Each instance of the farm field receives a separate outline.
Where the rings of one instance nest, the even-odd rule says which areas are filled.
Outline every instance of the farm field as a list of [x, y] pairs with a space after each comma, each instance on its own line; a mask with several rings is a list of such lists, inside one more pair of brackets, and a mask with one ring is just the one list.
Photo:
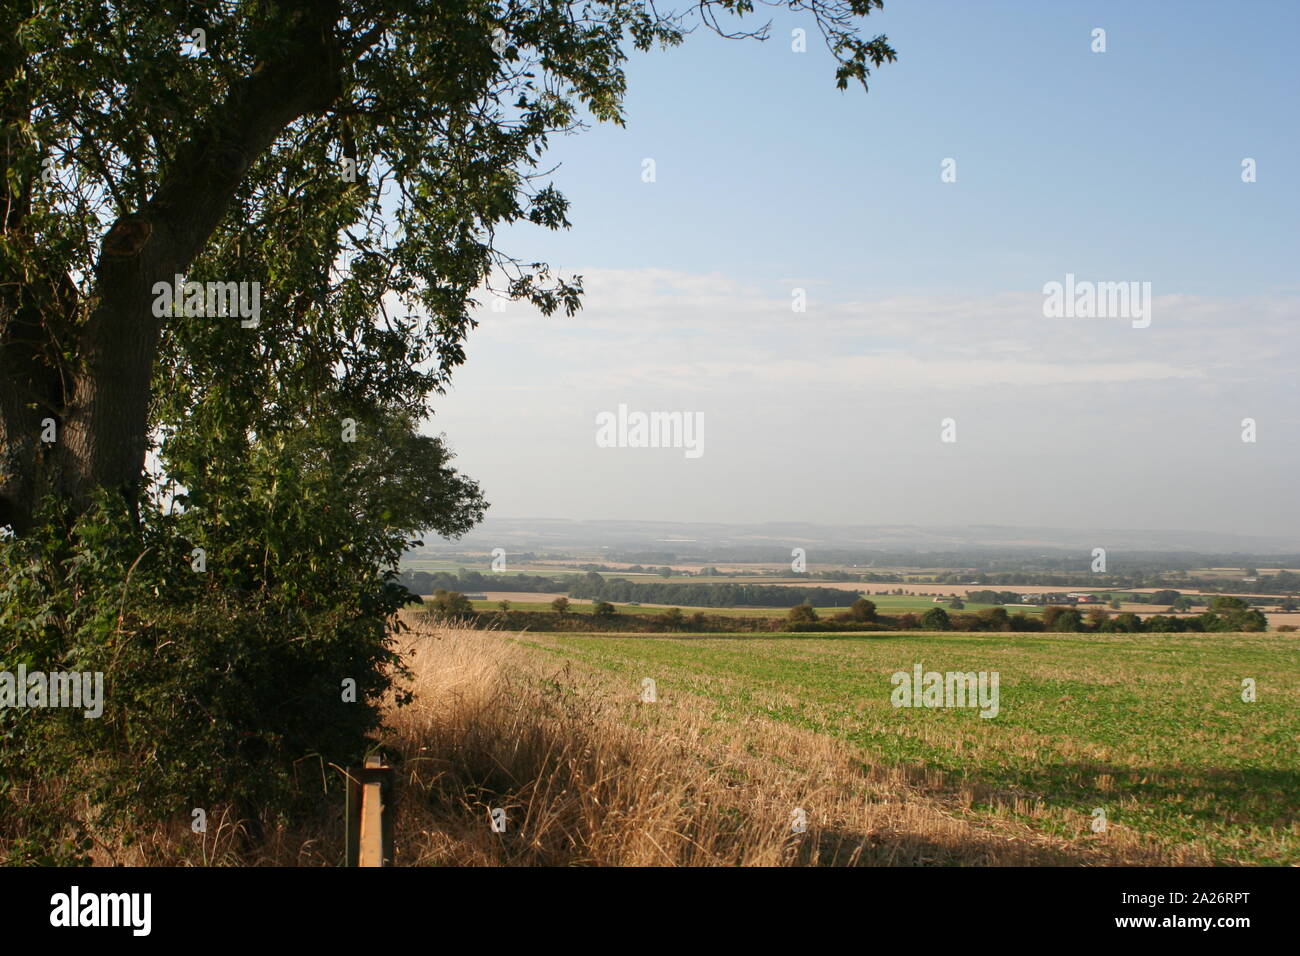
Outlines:
[[[616, 612], [622, 614], [642, 614], [665, 613], [672, 607], [677, 607], [685, 614], [701, 613], [730, 617], [785, 617], [789, 609], [778, 607], [766, 608], [745, 607], [719, 608], [648, 604], [634, 605], [615, 603]], [[521, 593], [518, 599], [508, 598], [511, 610], [543, 612], [552, 612], [551, 601], [557, 595], [549, 596], [543, 601], [536, 600], [538, 595]], [[496, 611], [501, 598], [493, 592], [487, 592], [489, 600], [472, 600], [475, 611]], [[594, 601], [570, 598], [570, 613], [591, 614], [594, 608]], [[819, 616], [829, 616], [847, 611], [842, 607], [814, 608]]]
[[[751, 617], [784, 617], [789, 609], [785, 607], [743, 607], [723, 608], [643, 603], [639, 605], [615, 603], [617, 613], [651, 613], [677, 607], [686, 615], [697, 611], [724, 616]], [[527, 611], [551, 611], [550, 601], [562, 594], [558, 593], [541, 594], [528, 592], [483, 592], [487, 600], [473, 600], [475, 610], [497, 610], [498, 601], [508, 600], [512, 610]], [[910, 595], [873, 595], [869, 598], [875, 603], [879, 612], [885, 614], [922, 613], [936, 606], [948, 607], [946, 602], [936, 605], [930, 598]], [[586, 599], [570, 598], [571, 610], [580, 613], [589, 613], [593, 602]], [[847, 611], [847, 607], [815, 607], [818, 616], [830, 616]], [[974, 602], [965, 602], [964, 613], [1000, 606]], [[1009, 613], [1023, 611], [1030, 616], [1041, 615], [1041, 607], [1010, 607]], [[1142, 606], [1147, 613], [1151, 612], [1150, 606]]]
[[[1071, 851], [1143, 852], [1168, 862], [1300, 864], [1300, 639], [1288, 634], [1116, 635], [910, 633], [788, 638], [657, 637], [519, 634], [511, 640], [560, 666], [575, 666], [599, 674], [620, 693], [633, 694], [644, 676], [656, 680], [661, 707], [688, 711], [724, 737], [756, 723], [797, 730], [846, 747], [869, 770], [900, 774], [926, 799], [940, 802], [953, 816], [983, 827], [1012, 822]], [[911, 670], [918, 662], [928, 671], [998, 671], [1001, 708], [988, 720], [971, 709], [894, 708], [890, 703], [891, 673]], [[1257, 681], [1259, 699], [1251, 704], [1241, 700], [1242, 679]], [[1109, 824], [1104, 834], [1089, 827], [1095, 808], [1102, 808]]]
[[[625, 576], [630, 579], [672, 584], [715, 585], [730, 583], [816, 587], [864, 594], [872, 600], [882, 614], [923, 614], [936, 604], [934, 598], [946, 598], [976, 590], [1003, 590], [1028, 594], [1078, 590], [1099, 594], [1103, 601], [1097, 605], [1080, 605], [1080, 611], [1096, 606], [1110, 614], [1131, 612], [1145, 619], [1157, 614], [1191, 618], [1204, 612], [1203, 605], [1184, 612], [1172, 611], [1166, 606], [1122, 600], [1127, 596], [1154, 592], [1155, 588], [1092, 589], [1034, 585], [981, 585], [923, 584], [887, 585], [875, 583], [841, 582], [786, 576], [735, 578], [723, 576], [661, 578], [655, 574], [630, 574], [605, 572], [606, 576]], [[642, 602], [638, 605], [616, 604], [618, 613], [649, 613], [677, 606], [687, 615], [698, 612], [731, 617], [784, 617], [787, 607], [754, 607], [712, 608], [694, 605]], [[494, 611], [501, 600], [508, 600], [516, 611], [548, 611], [550, 602], [564, 592], [528, 592], [482, 591], [487, 600], [475, 601], [475, 609]], [[1300, 626], [1300, 612], [1273, 611], [1261, 607], [1271, 628]], [[467, 565], [463, 559], [454, 562], [427, 562], [411, 564], [411, 569], [453, 571]], [[560, 570], [537, 567], [537, 561], [511, 569], [510, 574], [543, 575]], [[1032, 617], [1042, 616], [1042, 605], [1003, 605], [1010, 614], [1022, 612]], [[964, 611], [972, 613], [998, 606], [964, 600]], [[583, 606], [593, 603], [585, 599], [570, 598], [575, 613], [584, 613]], [[819, 617], [834, 615], [844, 609], [816, 607]], [[1117, 609], [1109, 606], [1108, 598], [1113, 594], [1123, 601]], [[1190, 596], [1203, 595], [1199, 590], [1187, 589], [1180, 592]], [[900, 588], [911, 592], [906, 594], [890, 593]], [[947, 600], [936, 602], [947, 607]]]
[[[923, 613], [933, 607], [939, 606], [949, 609], [947, 600], [935, 603], [930, 596], [914, 595], [867, 594], [868, 599], [876, 605], [879, 612], [888, 614], [915, 613]], [[1002, 605], [963, 601], [962, 613], [978, 611], [998, 607]], [[1008, 606], [1007, 611], [1012, 614], [1023, 610], [1027, 615], [1034, 616], [1041, 614], [1041, 607], [1028, 607]]]
[[[874, 598], [876, 594], [887, 595], [899, 587], [916, 595], [939, 596], [957, 595], [962, 596], [968, 591], [983, 590], [1014, 591], [1024, 594], [1054, 593], [1076, 591], [1103, 594], [1112, 589], [1100, 588], [1094, 589], [1068, 586], [952, 584], [903, 583], [899, 584], [868, 582], [861, 583], [853, 582], [815, 581], [816, 586], [849, 590], [860, 589]], [[794, 583], [805, 579], [786, 578], [755, 579], [755, 583]]]
[[[527, 611], [549, 611], [552, 599], [565, 595], [560, 592], [549, 593], [529, 592], [501, 592], [487, 591], [485, 600], [472, 601], [476, 610], [496, 611], [499, 600], [509, 600], [512, 610]], [[911, 595], [872, 595], [868, 596], [882, 614], [923, 613], [935, 605], [928, 597]], [[784, 616], [788, 608], [712, 608], [680, 605], [683, 614], [691, 614], [697, 611], [723, 616], [754, 617]], [[1111, 614], [1133, 612], [1144, 618], [1157, 614], [1170, 614], [1166, 608], [1149, 604], [1123, 603], [1119, 611], [1112, 611], [1108, 605], [1098, 605]], [[1300, 612], [1266, 612], [1270, 627], [1300, 625]], [[671, 605], [644, 603], [640, 605], [614, 604], [618, 613], [650, 613], [667, 610]], [[1029, 617], [1041, 616], [1042, 606], [1007, 605], [1009, 615], [1023, 611]], [[592, 602], [585, 599], [570, 598], [571, 609], [576, 613], [589, 613]], [[967, 601], [963, 612], [973, 612], [997, 606]], [[847, 608], [817, 607], [818, 616], [833, 616]], [[1170, 616], [1179, 617], [1195, 616], [1205, 610], [1201, 608], [1190, 612], [1173, 612]], [[1088, 605], [1080, 605], [1080, 610], [1086, 611]]]
[[[468, 562], [464, 560], [454, 561], [443, 561], [415, 558], [404, 558], [402, 562], [402, 570], [457, 573], [460, 569], [475, 570], [485, 574], [491, 571], [490, 558], [478, 563]], [[515, 567], [511, 566], [507, 573], [511, 575], [546, 576], [553, 576], [561, 572], [553, 568], [538, 568], [531, 566]], [[572, 571], [562, 573], [578, 573]]]

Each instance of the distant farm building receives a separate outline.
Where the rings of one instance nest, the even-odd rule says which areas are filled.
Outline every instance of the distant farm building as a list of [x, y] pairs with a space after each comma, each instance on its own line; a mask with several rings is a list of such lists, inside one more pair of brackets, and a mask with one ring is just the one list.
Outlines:
[[1021, 594], [1021, 601], [1026, 604], [1037, 605], [1063, 605], [1081, 603], [1096, 603], [1096, 599], [1091, 595], [1085, 595], [1092, 600], [1084, 601], [1082, 597], [1075, 594], [1053, 593], [1039, 593], [1035, 594]]

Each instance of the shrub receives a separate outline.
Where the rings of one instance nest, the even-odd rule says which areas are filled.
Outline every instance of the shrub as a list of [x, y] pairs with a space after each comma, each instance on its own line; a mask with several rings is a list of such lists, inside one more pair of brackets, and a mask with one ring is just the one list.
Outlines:
[[1058, 619], [1067, 609], [1065, 606], [1055, 605], [1048, 605], [1043, 610], [1041, 617], [1043, 625], [1046, 630], [1057, 630], [1055, 626]]
[[976, 616], [982, 629], [998, 631], [1007, 631], [1011, 629], [1011, 621], [1005, 608], [995, 607], [978, 612]]
[[345, 766], [360, 758], [380, 720], [379, 704], [401, 669], [388, 621], [409, 596], [405, 589], [346, 561], [327, 561], [254, 587], [239, 587], [221, 573], [245, 570], [215, 547], [208, 554], [208, 574], [190, 569], [191, 546], [172, 517], [152, 513], [143, 519], [99, 505], [82, 516], [71, 535], [54, 520], [0, 548], [0, 668], [103, 673], [104, 707], [97, 720], [63, 708], [0, 708], [0, 855], [12, 863], [85, 863], [93, 830], [113, 827], [128, 836], [133, 825], [188, 815], [193, 807], [232, 806], [255, 836], [263, 819], [320, 806], [321, 786], [300, 790], [296, 779], [310, 760], [317, 782], [330, 762]]
[[862, 622], [875, 621], [877, 617], [877, 608], [874, 602], [860, 597], [850, 606], [849, 615], [852, 620]]
[[1060, 632], [1077, 632], [1083, 630], [1083, 618], [1077, 608], [1064, 608], [1062, 613], [1058, 615], [1054, 624], [1050, 629]]
[[458, 592], [439, 589], [434, 592], [427, 607], [428, 613], [439, 619], [472, 617], [475, 613], [472, 602], [462, 594]]
[[1123, 612], [1116, 616], [1111, 622], [1112, 631], [1126, 633], [1136, 633], [1143, 630], [1142, 622], [1138, 615], [1132, 612]]
[[1021, 632], [1042, 631], [1046, 630], [1045, 624], [1041, 618], [1031, 617], [1027, 615], [1024, 611], [1020, 611], [1009, 618], [1010, 629], [1015, 632]]
[[1210, 601], [1209, 609], [1213, 612], [1227, 612], [1241, 610], [1246, 610], [1249, 606], [1247, 602], [1239, 598], [1230, 596], [1217, 596]]
[[948, 630], [951, 626], [951, 622], [949, 616], [945, 610], [941, 607], [936, 606], [926, 611], [921, 620], [921, 625], [924, 629], [935, 630]]
[[788, 620], [790, 624], [811, 623], [818, 621], [818, 617], [814, 608], [807, 604], [800, 604], [791, 608], [788, 613]]

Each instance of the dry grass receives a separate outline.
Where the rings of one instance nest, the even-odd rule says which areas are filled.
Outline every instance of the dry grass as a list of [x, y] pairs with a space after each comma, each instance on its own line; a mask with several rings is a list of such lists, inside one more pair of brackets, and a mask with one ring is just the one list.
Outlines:
[[[854, 750], [814, 733], [761, 719], [724, 725], [712, 719], [710, 703], [685, 696], [642, 705], [635, 691], [569, 665], [550, 672], [543, 657], [493, 632], [448, 629], [418, 622], [409, 639], [416, 703], [395, 713], [387, 742], [400, 759], [398, 862], [403, 865], [1004, 865], [1094, 863], [1166, 864], [1202, 862], [1180, 854], [1173, 856], [1119, 828], [1091, 835], [1083, 818], [1077, 841], [1047, 837], [1012, 819], [974, 822], [963, 813], [975, 793], [956, 798], [927, 795], [925, 773], [866, 767]], [[494, 807], [507, 811], [506, 833], [493, 833], [488, 816]], [[796, 807], [807, 815], [806, 833], [791, 832]], [[1032, 818], [1033, 805], [1012, 808]]]

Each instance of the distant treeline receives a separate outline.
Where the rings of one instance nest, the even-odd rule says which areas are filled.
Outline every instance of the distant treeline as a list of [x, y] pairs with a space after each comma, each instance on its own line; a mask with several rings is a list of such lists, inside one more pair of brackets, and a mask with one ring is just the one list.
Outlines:
[[[1019, 612], [1010, 616], [1004, 608], [996, 607], [973, 613], [950, 613], [940, 606], [919, 615], [878, 616], [878, 620], [898, 630], [1018, 631], [1105, 633], [1257, 632], [1267, 630], [1267, 621], [1263, 614], [1236, 598], [1220, 597], [1214, 599], [1211, 610], [1195, 616], [1154, 615], [1144, 620], [1130, 611], [1112, 615], [1102, 608], [1094, 607], [1085, 612], [1066, 606], [1049, 606], [1037, 617]], [[848, 629], [852, 623], [838, 621], [831, 629]]]
[[477, 571], [463, 570], [456, 574], [448, 572], [404, 571], [398, 575], [398, 582], [416, 595], [431, 594], [440, 589], [460, 592], [509, 591], [542, 593], [566, 591], [573, 582], [581, 579], [576, 575], [544, 576], [490, 572], [486, 574]]
[[1132, 589], [1137, 588], [1151, 588], [1197, 590], [1214, 593], [1268, 594], [1281, 595], [1300, 592], [1300, 575], [1284, 570], [1275, 575], [1259, 575], [1256, 581], [1244, 581], [1239, 578], [1198, 578], [1181, 574], [1173, 575], [1157, 572], [1146, 574], [1041, 573], [1011, 572], [988, 574], [954, 573], [932, 575], [932, 581], [937, 584], [947, 584], [1023, 586], [1043, 586], [1082, 590], [1104, 588]]
[[848, 607], [859, 597], [857, 592], [845, 590], [813, 587], [724, 583], [703, 585], [648, 582], [633, 582], [619, 578], [606, 580], [596, 573], [588, 573], [569, 590], [570, 596], [581, 599], [602, 600], [614, 603], [646, 603], [702, 607], [739, 607], [743, 606], [785, 608], [805, 602], [824, 607]]
[[[1047, 608], [1041, 618], [1020, 613], [1009, 615], [1000, 607], [969, 614], [951, 614], [937, 606], [922, 614], [878, 615], [868, 601], [863, 612], [840, 613], [821, 619], [808, 605], [797, 606], [785, 615], [770, 617], [735, 617], [694, 612], [688, 616], [675, 607], [664, 613], [617, 612], [610, 604], [592, 614], [578, 614], [567, 611], [476, 610], [459, 594], [441, 594], [425, 605], [432, 617], [454, 619], [473, 627], [489, 627], [507, 630], [640, 633], [711, 633], [724, 634], [792, 632], [799, 633], [906, 631], [1112, 633], [1260, 632], [1268, 627], [1263, 615], [1239, 602], [1225, 604], [1196, 617], [1153, 616], [1145, 620], [1128, 611], [1112, 617], [1100, 609], [1091, 609], [1085, 616], [1074, 608], [1055, 606]], [[1216, 600], [1234, 602], [1232, 598]]]

